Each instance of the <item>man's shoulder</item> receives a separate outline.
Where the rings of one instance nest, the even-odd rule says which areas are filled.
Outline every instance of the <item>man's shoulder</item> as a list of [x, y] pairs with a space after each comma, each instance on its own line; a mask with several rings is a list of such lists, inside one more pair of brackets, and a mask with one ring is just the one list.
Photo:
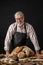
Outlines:
[[16, 22], [12, 23], [9, 25], [9, 28], [16, 26]]
[[33, 27], [31, 24], [26, 22], [26, 26], [31, 27]]

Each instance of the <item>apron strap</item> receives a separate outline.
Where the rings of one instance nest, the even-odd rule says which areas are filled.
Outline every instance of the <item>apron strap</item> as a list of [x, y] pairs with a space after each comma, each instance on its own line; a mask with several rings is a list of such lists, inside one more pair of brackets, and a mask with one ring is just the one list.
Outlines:
[[[27, 34], [26, 25], [26, 23], [24, 23], [24, 26], [26, 34]], [[15, 30], [16, 32], [17, 30], [17, 24]]]
[[26, 23], [24, 23], [24, 26], [26, 34], [27, 34], [26, 25]]

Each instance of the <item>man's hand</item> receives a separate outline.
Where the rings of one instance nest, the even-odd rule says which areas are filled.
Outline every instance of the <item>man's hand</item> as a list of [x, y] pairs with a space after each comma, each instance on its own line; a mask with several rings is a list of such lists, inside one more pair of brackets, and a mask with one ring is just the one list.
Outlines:
[[6, 57], [9, 57], [10, 55], [9, 51], [6, 51]]
[[38, 49], [36, 52], [36, 57], [39, 58], [40, 58], [40, 54]]

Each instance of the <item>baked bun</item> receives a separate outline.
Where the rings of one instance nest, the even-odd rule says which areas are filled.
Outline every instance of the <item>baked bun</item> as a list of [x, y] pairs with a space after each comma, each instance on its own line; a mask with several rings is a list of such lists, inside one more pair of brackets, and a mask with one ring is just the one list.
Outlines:
[[23, 51], [21, 50], [25, 47], [24, 46], [20, 46], [20, 47], [13, 48], [15, 49], [11, 52], [13, 53], [14, 52], [19, 53], [21, 51]]
[[25, 52], [27, 57], [35, 55], [34, 54], [33, 49], [32, 51], [29, 47], [25, 46], [24, 47], [22, 51]]
[[43, 50], [41, 50], [41, 54], [43, 54]]
[[23, 52], [19, 52], [17, 56], [19, 57], [17, 58], [23, 58], [27, 55]]

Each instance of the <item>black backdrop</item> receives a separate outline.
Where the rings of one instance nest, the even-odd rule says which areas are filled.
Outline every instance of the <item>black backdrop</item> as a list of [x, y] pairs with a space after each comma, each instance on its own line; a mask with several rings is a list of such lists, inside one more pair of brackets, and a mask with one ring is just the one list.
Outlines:
[[0, 53], [4, 53], [4, 41], [6, 34], [8, 28], [10, 24], [14, 22], [14, 17], [13, 17], [15, 12], [21, 10], [23, 12], [24, 12], [25, 17], [25, 21], [30, 23], [34, 28], [39, 42], [39, 44], [42, 50], [43, 48], [43, 2], [39, 1], [33, 1], [29, 0], [31, 1], [25, 0], [15, 0], [13, 1], [14, 0], [10, 1], [6, 0], [8, 1], [5, 0], [4, 1], [0, 1]]

